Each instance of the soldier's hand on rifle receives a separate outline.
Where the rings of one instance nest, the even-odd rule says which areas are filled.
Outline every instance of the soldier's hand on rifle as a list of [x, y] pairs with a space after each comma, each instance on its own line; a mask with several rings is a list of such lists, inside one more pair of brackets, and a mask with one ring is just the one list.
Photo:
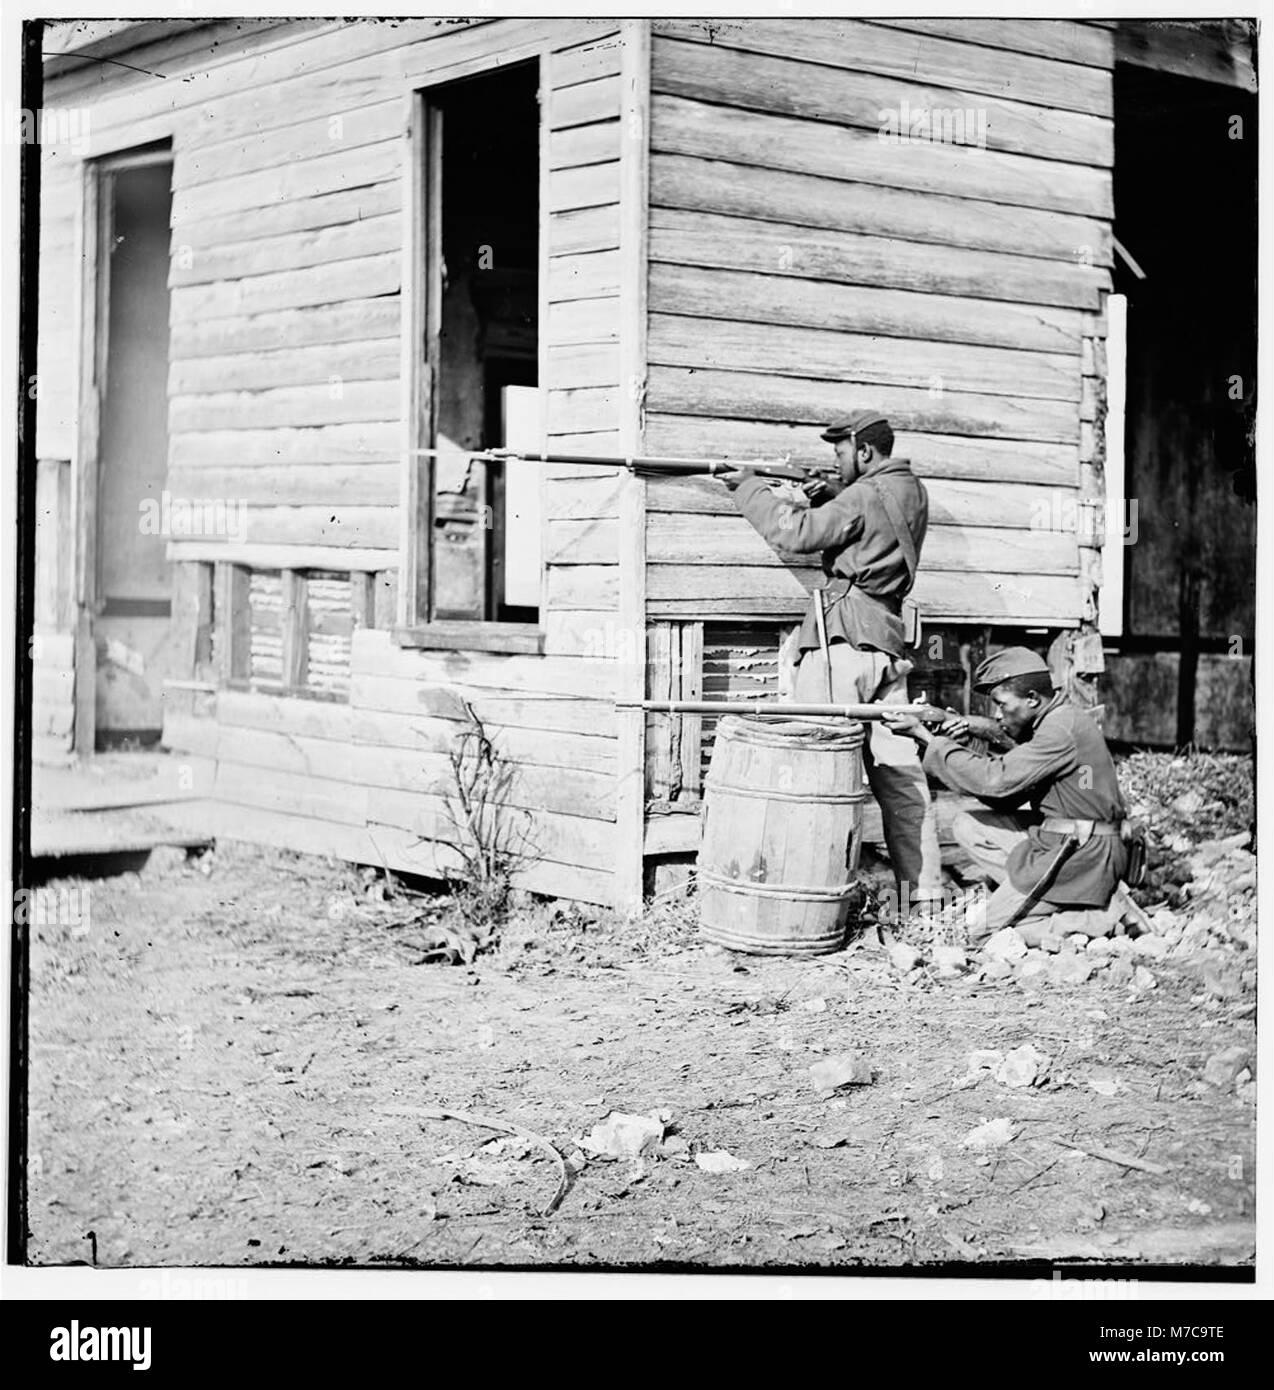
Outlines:
[[962, 741], [968, 737], [970, 732], [969, 718], [954, 710], [948, 708], [945, 713], [949, 716], [938, 726], [938, 731], [941, 735]]
[[829, 501], [843, 491], [845, 485], [837, 479], [817, 475], [813, 475], [804, 481], [801, 487], [811, 506], [819, 506]]

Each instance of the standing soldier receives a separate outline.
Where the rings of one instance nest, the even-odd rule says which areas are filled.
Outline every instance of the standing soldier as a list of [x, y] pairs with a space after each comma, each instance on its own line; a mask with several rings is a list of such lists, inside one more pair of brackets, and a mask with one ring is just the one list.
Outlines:
[[[892, 458], [894, 435], [885, 416], [864, 409], [830, 425], [821, 437], [834, 446], [840, 480], [806, 484], [809, 507], [784, 499], [746, 468], [723, 476], [742, 513], [773, 548], [787, 552], [821, 552], [827, 585], [814, 593], [799, 635], [800, 658], [793, 695], [798, 702], [906, 702], [910, 662], [904, 656], [909, 635], [904, 618], [904, 599], [913, 586], [928, 519], [928, 495], [906, 460]], [[863, 753], [868, 780], [881, 809], [886, 843], [899, 890], [899, 905], [934, 903], [943, 896], [935, 810], [915, 742], [874, 721]]]

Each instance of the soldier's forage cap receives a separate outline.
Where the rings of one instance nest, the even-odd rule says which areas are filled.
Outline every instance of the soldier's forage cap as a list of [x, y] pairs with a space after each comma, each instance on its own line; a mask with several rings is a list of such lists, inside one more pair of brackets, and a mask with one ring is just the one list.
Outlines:
[[835, 443], [852, 435], [860, 433], [869, 426], [888, 423], [887, 418], [878, 412], [870, 410], [860, 410], [829, 424], [821, 436], [824, 441]]
[[1040, 673], [1049, 674], [1049, 668], [1046, 662], [1032, 650], [1022, 647], [1009, 647], [982, 661], [974, 672], [973, 687], [978, 693], [986, 693], [1002, 682], [1016, 676]]

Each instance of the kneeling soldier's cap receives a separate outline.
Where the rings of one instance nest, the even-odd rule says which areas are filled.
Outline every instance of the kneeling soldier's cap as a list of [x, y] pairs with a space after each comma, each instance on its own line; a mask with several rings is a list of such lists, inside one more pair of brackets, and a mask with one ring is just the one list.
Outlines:
[[888, 424], [887, 418], [878, 412], [871, 410], [860, 410], [829, 424], [820, 437], [831, 444], [851, 437], [876, 424]]
[[1009, 647], [982, 661], [973, 674], [973, 689], [980, 693], [986, 693], [1002, 682], [1017, 676], [1040, 673], [1049, 674], [1049, 668], [1046, 662], [1032, 650], [1022, 647]]

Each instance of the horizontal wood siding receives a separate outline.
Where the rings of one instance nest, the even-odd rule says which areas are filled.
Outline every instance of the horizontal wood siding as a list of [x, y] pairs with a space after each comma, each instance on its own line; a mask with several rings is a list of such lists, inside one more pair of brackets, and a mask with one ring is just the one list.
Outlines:
[[[413, 88], [512, 62], [548, 58], [544, 92], [542, 364], [549, 438], [555, 448], [614, 449], [619, 417], [620, 52], [617, 20], [282, 21], [237, 34], [233, 24], [149, 43], [139, 52], [164, 83], [120, 65], [97, 65], [50, 80], [45, 100], [92, 106], [86, 144], [46, 158], [41, 353], [51, 378], [41, 385], [41, 450], [71, 458], [77, 186], [83, 159], [165, 138], [173, 142], [168, 488], [176, 497], [241, 499], [247, 510], [243, 541], [172, 541], [169, 559], [237, 561], [251, 569], [251, 662], [257, 678], [278, 680], [284, 658], [279, 572], [325, 570], [308, 576], [307, 684], [325, 700], [222, 688], [213, 717], [170, 719], [169, 741], [217, 758], [215, 797], [223, 832], [429, 874], [458, 867], [446, 814], [448, 755], [470, 706], [516, 771], [510, 806], [525, 818], [533, 859], [517, 877], [521, 886], [596, 902], [611, 901], [617, 776], [614, 721], [615, 558], [555, 564], [548, 579], [547, 656], [479, 657], [460, 652], [400, 651], [387, 634], [346, 623], [351, 570], [392, 576], [398, 565], [403, 386], [401, 349], [407, 96]], [[549, 469], [548, 514], [578, 520], [614, 518], [610, 492]]]
[[[916, 595], [932, 618], [1010, 624], [1073, 625], [1093, 612], [1093, 595], [1072, 523], [1086, 410], [1083, 347], [1110, 283], [1113, 139], [1110, 35], [1090, 25], [1005, 22], [807, 20], [655, 20], [652, 56], [651, 207], [646, 448], [652, 452], [827, 460], [816, 426], [858, 404], [886, 411], [900, 435], [894, 453], [910, 458], [930, 488], [933, 515]], [[774, 556], [714, 486], [659, 480], [648, 487], [649, 607], [656, 618], [796, 616], [819, 572], [799, 557]], [[549, 523], [557, 546], [589, 560], [609, 544], [607, 532], [563, 513]]]

